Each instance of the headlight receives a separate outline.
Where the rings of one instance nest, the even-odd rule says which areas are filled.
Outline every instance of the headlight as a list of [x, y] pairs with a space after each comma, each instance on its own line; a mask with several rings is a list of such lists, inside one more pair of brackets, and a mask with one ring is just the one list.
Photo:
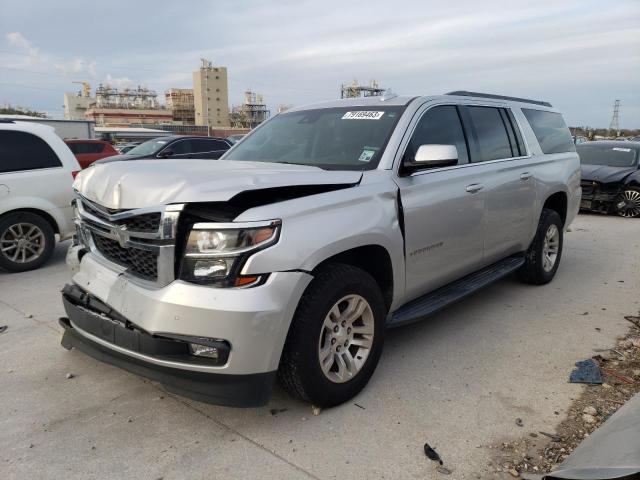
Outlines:
[[240, 271], [247, 257], [256, 252], [277, 242], [280, 226], [279, 219], [265, 222], [229, 223], [197, 223], [192, 226], [186, 243], [184, 257], [181, 264], [180, 278], [195, 283], [210, 284], [223, 287], [244, 286], [260, 284], [261, 276], [257, 275], [247, 276], [241, 276]]

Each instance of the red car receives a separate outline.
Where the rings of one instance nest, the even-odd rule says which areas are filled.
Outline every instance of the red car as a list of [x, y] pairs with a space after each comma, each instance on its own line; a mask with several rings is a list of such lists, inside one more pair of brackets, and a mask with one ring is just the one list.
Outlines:
[[82, 169], [86, 168], [94, 162], [105, 157], [119, 155], [119, 152], [108, 142], [100, 140], [88, 140], [65, 140], [65, 142], [74, 154]]

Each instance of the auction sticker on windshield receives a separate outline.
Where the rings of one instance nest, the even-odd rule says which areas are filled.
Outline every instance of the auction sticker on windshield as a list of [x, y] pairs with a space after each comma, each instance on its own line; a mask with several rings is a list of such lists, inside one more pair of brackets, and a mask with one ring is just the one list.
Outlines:
[[384, 115], [384, 111], [350, 111], [345, 113], [342, 117], [342, 119], [359, 119], [378, 120]]

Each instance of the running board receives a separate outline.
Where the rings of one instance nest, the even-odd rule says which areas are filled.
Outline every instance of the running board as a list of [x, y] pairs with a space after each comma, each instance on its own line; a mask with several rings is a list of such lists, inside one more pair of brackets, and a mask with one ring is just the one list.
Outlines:
[[453, 303], [456, 302], [514, 271], [524, 264], [525, 260], [524, 254], [517, 254], [500, 261], [431, 292], [404, 305], [394, 312], [387, 320], [386, 326], [390, 328], [415, 322], [433, 314]]

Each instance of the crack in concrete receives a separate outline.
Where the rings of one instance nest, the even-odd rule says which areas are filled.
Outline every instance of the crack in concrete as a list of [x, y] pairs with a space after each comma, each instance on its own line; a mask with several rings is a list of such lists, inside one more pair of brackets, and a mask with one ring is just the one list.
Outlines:
[[[196, 412], [200, 414], [220, 427], [230, 432], [239, 436], [250, 443], [300, 472], [315, 480], [321, 480], [321, 478], [313, 474], [302, 467], [288, 460], [277, 453], [254, 440], [233, 428], [221, 422], [205, 412], [201, 410], [184, 399], [174, 395], [170, 394], [175, 400]], [[166, 394], [166, 392], [158, 387], [154, 387]]]

